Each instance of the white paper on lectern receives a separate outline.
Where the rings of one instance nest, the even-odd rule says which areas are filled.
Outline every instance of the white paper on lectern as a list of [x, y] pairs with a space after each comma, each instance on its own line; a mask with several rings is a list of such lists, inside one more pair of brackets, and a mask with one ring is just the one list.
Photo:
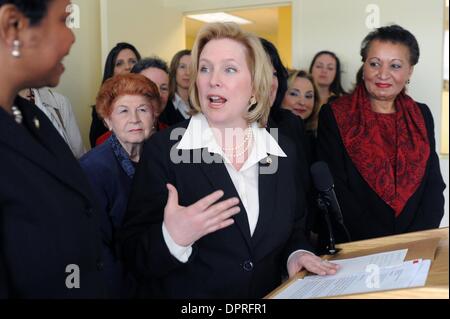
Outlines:
[[340, 269], [335, 276], [345, 276], [350, 274], [354, 274], [360, 272], [365, 272], [369, 265], [375, 265], [379, 267], [379, 268], [383, 267], [401, 265], [405, 258], [408, 250], [406, 249], [392, 251], [374, 254], [353, 258], [337, 260], [330, 261], [340, 265]]
[[427, 278], [431, 265], [431, 260], [424, 260], [420, 263], [420, 267], [414, 279], [410, 282], [410, 287], [421, 287], [425, 285]]
[[327, 297], [360, 293], [369, 293], [373, 292], [421, 286], [425, 285], [427, 275], [431, 264], [430, 260], [416, 260], [404, 262], [400, 265], [380, 268], [377, 280], [373, 281], [373, 273], [361, 272], [344, 276], [310, 276], [295, 281], [280, 293], [274, 296], [274, 299], [301, 299]]

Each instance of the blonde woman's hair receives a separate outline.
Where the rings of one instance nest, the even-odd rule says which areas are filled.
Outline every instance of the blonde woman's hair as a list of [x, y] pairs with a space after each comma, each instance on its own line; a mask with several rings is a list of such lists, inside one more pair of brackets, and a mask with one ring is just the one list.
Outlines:
[[[294, 81], [298, 78], [303, 78], [309, 80], [312, 85], [314, 94], [314, 103], [312, 112], [310, 116], [305, 120], [306, 130], [310, 130], [313, 131], [317, 130], [318, 122], [318, 117], [320, 109], [319, 93], [313, 79], [312, 75], [307, 72], [303, 70], [290, 70], [288, 80], [288, 90], [292, 89]], [[288, 94], [288, 92], [285, 93]]]
[[243, 31], [236, 23], [211, 23], [205, 25], [198, 33], [192, 52], [192, 61], [190, 95], [191, 105], [191, 114], [195, 114], [201, 112], [201, 108], [196, 83], [198, 72], [199, 59], [203, 49], [209, 41], [221, 39], [231, 39], [243, 45], [246, 49], [246, 58], [251, 75], [253, 92], [256, 99], [257, 103], [251, 106], [249, 100], [249, 110], [246, 117], [248, 123], [258, 122], [260, 127], [265, 127], [267, 123], [270, 111], [270, 95], [273, 73], [270, 61], [258, 37], [250, 33]]

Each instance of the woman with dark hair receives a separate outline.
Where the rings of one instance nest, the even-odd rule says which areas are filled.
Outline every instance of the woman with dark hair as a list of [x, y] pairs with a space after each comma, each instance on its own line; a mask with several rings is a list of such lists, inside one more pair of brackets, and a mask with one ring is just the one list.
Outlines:
[[[0, 278], [0, 299], [11, 298], [101, 298], [107, 296], [102, 274], [101, 239], [97, 218], [98, 212], [95, 200], [81, 168], [66, 144], [45, 114], [29, 101], [18, 96], [20, 90], [31, 87], [57, 86], [64, 69], [62, 62], [74, 42], [74, 35], [65, 22], [69, 14], [70, 0], [0, 0], [0, 60], [2, 64], [0, 75]], [[36, 56], [41, 60], [36, 63]]]
[[166, 62], [158, 57], [154, 57], [146, 58], [140, 60], [133, 68], [130, 72], [141, 74], [145, 76], [153, 82], [155, 83], [158, 88], [160, 96], [160, 106], [158, 110], [156, 110], [155, 117], [155, 127], [157, 131], [159, 131], [168, 127], [165, 123], [161, 123], [159, 120], [160, 115], [164, 110], [166, 106], [168, 101], [169, 91], [169, 70]]
[[156, 85], [144, 76], [137, 74], [121, 74], [109, 79], [103, 84], [97, 97], [96, 106], [97, 112], [106, 123], [112, 134], [105, 143], [91, 150], [80, 159], [80, 163], [89, 179], [101, 209], [100, 217], [102, 234], [104, 235], [103, 248], [104, 265], [110, 296], [114, 298], [128, 298], [133, 296], [134, 281], [124, 269], [116, 251], [116, 232], [121, 226], [127, 203], [132, 180], [141, 152], [144, 141], [149, 138], [154, 131], [155, 112], [159, 108], [160, 98]]
[[298, 118], [289, 111], [282, 108], [281, 105], [287, 89], [287, 85], [288, 73], [283, 64], [276, 48], [271, 42], [263, 38], [260, 38], [261, 43], [265, 51], [269, 58], [273, 71], [272, 83], [270, 99], [271, 99], [271, 108], [267, 128], [278, 128], [281, 133], [291, 138], [296, 143], [299, 148], [299, 154], [304, 154], [304, 124], [302, 120]]
[[260, 38], [260, 40], [266, 53], [270, 59], [273, 69], [273, 79], [271, 101], [272, 99], [272, 105], [270, 115], [273, 119], [277, 120], [280, 113], [286, 114], [281, 108], [281, 103], [284, 97], [285, 93], [287, 89], [287, 85], [288, 73], [282, 62], [277, 49], [273, 44], [273, 43], [264, 38]]
[[[112, 48], [108, 55], [105, 63], [102, 84], [114, 75], [124, 73], [129, 73], [135, 64], [141, 59], [141, 55], [135, 47], [128, 43], [123, 42], [116, 44], [115, 48]], [[91, 147], [94, 147], [107, 139], [103, 138], [97, 142], [100, 137], [108, 131], [104, 123], [99, 118], [95, 110], [95, 105], [92, 108], [92, 120], [90, 128], [89, 136]]]
[[[260, 38], [263, 47], [270, 60], [273, 70], [273, 74], [271, 92], [271, 101], [272, 105], [268, 122], [268, 128], [275, 128], [279, 129], [281, 133], [291, 138], [297, 146], [300, 154], [305, 154], [305, 149], [308, 149], [307, 141], [305, 139], [305, 129], [304, 122], [289, 111], [283, 108], [282, 107], [282, 102], [285, 96], [288, 86], [288, 72], [282, 62], [277, 49], [271, 42], [263, 38]], [[310, 181], [307, 177], [309, 173], [304, 174], [306, 179], [305, 182]]]
[[[339, 59], [335, 53], [330, 51], [319, 51], [314, 57], [310, 65], [309, 72], [312, 76], [319, 94], [319, 112], [322, 105], [332, 102], [333, 100], [348, 93], [343, 88], [341, 82], [341, 64]], [[313, 115], [310, 121], [314, 129], [317, 130], [318, 112]]]
[[189, 98], [190, 76], [191, 52], [190, 50], [181, 50], [174, 55], [170, 64], [169, 75], [169, 95], [167, 104], [159, 119], [160, 123], [167, 127], [178, 123], [190, 118], [190, 105]]
[[105, 63], [103, 79], [102, 84], [108, 79], [117, 74], [125, 73], [129, 73], [133, 67], [141, 58], [141, 56], [137, 49], [132, 45], [126, 42], [122, 42], [117, 44], [114, 48], [112, 48], [108, 55]]
[[[376, 29], [367, 35], [362, 43], [361, 54], [363, 64], [362, 81], [351, 95], [345, 96], [323, 107], [320, 113], [318, 136], [318, 156], [327, 162], [333, 174], [336, 194], [339, 200], [345, 224], [353, 241], [439, 227], [444, 211], [444, 202], [443, 191], [445, 187], [440, 170], [438, 157], [435, 150], [434, 126], [431, 112], [425, 104], [418, 103], [404, 92], [419, 58], [419, 46], [413, 34], [397, 25], [392, 25]], [[337, 231], [336, 236], [338, 243], [349, 240], [342, 231]], [[342, 229], [337, 225], [336, 230]]]
[[156, 110], [156, 116], [158, 117], [162, 112], [165, 108], [168, 101], [169, 91], [169, 70], [166, 62], [158, 57], [154, 56], [156, 57], [151, 57], [142, 59], [135, 65], [131, 71], [131, 73], [141, 74], [145, 76], [158, 86], [161, 101], [161, 105], [159, 109], [160, 110]]
[[[280, 134], [286, 136], [292, 140], [296, 147], [299, 160], [298, 168], [302, 171], [298, 174], [302, 179], [303, 190], [305, 190], [308, 209], [309, 214], [314, 210], [315, 203], [312, 199], [312, 185], [310, 177], [309, 168], [312, 162], [311, 151], [312, 145], [305, 134], [305, 127], [304, 122], [301, 118], [296, 116], [289, 111], [281, 107], [285, 95], [288, 87], [287, 81], [288, 77], [288, 73], [283, 64], [276, 48], [271, 42], [263, 38], [260, 38], [263, 47], [270, 60], [273, 71], [271, 94], [271, 102], [272, 104], [267, 125], [268, 130], [278, 130]], [[308, 216], [306, 226], [308, 234], [312, 228], [312, 221], [309, 220], [310, 216]]]

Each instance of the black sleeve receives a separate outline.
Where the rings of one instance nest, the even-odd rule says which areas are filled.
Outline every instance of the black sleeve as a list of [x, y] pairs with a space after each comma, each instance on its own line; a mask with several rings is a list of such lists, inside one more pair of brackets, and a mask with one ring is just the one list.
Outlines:
[[446, 186], [443, 180], [440, 168], [439, 159], [435, 149], [436, 147], [434, 131], [434, 124], [432, 115], [427, 105], [419, 104], [425, 120], [428, 132], [430, 148], [430, 156], [426, 173], [426, 183], [424, 186], [424, 191], [420, 202], [418, 211], [411, 227], [410, 231], [416, 231], [434, 228], [438, 228], [444, 214], [444, 204], [445, 200], [443, 194]]
[[307, 225], [308, 209], [305, 188], [301, 176], [305, 170], [305, 162], [298, 159], [298, 148], [295, 147], [296, 156], [292, 163], [292, 168], [290, 171], [294, 176], [294, 184], [295, 186], [292, 194], [296, 200], [294, 225], [292, 234], [285, 248], [284, 262], [286, 262], [291, 253], [301, 249], [316, 253], [309, 240]]
[[176, 186], [169, 173], [170, 158], [170, 144], [151, 138], [144, 145], [143, 152], [133, 180], [127, 211], [124, 220], [123, 226], [118, 235], [121, 256], [125, 264], [136, 276], [149, 278], [163, 276], [183, 264], [172, 256], [163, 238], [162, 227], [164, 216], [164, 209], [167, 202], [168, 193], [166, 183], [171, 183]]
[[308, 239], [314, 230], [314, 226], [316, 223], [316, 219], [319, 212], [316, 206], [316, 202], [317, 194], [312, 184], [312, 180], [310, 174], [310, 167], [315, 160], [315, 156], [311, 146], [312, 141], [306, 133], [304, 121], [300, 117], [294, 116], [293, 125], [291, 126], [292, 132], [295, 132], [296, 140], [295, 140], [298, 152], [298, 170], [300, 174], [299, 178], [302, 182], [301, 192], [304, 197], [306, 208], [307, 206], [305, 226]]

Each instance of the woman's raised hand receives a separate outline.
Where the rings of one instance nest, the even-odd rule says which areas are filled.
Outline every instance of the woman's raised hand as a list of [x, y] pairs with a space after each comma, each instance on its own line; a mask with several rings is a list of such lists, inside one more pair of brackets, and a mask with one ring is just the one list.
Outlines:
[[167, 230], [176, 244], [186, 247], [191, 245], [199, 239], [208, 234], [232, 225], [235, 221], [231, 217], [240, 212], [239, 203], [239, 198], [232, 198], [218, 202], [219, 199], [223, 197], [224, 192], [220, 190], [212, 193], [206, 196], [190, 206], [185, 207], [179, 205], [177, 189], [172, 184], [167, 184], [168, 194], [168, 198], [164, 213], [164, 223]]

